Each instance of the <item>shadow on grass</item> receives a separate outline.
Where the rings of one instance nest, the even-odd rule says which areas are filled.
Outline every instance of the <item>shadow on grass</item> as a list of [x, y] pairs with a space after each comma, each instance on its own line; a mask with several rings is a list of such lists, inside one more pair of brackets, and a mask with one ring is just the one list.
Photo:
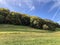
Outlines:
[[[46, 30], [41, 29], [37, 29], [27, 26], [20, 25], [16, 25], [4, 24], [0, 24], [0, 32], [29, 32], [42, 33], [52, 33], [57, 31]], [[58, 31], [59, 30], [60, 30], [60, 29], [56, 29]]]

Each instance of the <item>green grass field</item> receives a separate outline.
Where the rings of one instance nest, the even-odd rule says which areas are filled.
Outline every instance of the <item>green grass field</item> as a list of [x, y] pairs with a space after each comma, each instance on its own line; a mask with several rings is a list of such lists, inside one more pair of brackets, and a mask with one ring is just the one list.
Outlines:
[[35, 29], [30, 27], [24, 26], [11, 25], [5, 24], [0, 24], [0, 45], [60, 45], [60, 30], [59, 32], [60, 29], [55, 29], [58, 31], [53, 32], [45, 30]]

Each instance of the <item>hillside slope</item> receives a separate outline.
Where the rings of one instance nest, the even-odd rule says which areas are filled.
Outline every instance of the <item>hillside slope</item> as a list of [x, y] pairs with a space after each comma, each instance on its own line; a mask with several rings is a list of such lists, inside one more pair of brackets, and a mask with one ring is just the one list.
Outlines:
[[35, 29], [30, 27], [24, 26], [12, 25], [4, 24], [0, 24], [0, 45], [60, 45], [60, 30], [59, 32], [60, 28], [59, 30], [57, 29], [59, 31], [52, 32], [47, 30], [45, 31], [46, 30]]
[[19, 25], [23, 25], [35, 28], [48, 30], [55, 31], [56, 28], [59, 27], [60, 27], [60, 25], [57, 23], [47, 19], [43, 19], [39, 17], [34, 16], [30, 16], [26, 14], [22, 14], [17, 12], [12, 12], [8, 9], [2, 8], [0, 8], [0, 24], [8, 24]]

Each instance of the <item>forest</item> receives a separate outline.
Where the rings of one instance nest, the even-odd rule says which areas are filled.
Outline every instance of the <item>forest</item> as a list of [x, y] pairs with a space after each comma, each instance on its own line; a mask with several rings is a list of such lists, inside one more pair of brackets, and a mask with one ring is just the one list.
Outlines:
[[47, 30], [55, 31], [56, 28], [60, 28], [60, 25], [57, 23], [51, 20], [47, 19], [43, 19], [39, 17], [33, 16], [27, 15], [29, 14], [24, 14], [17, 12], [11, 11], [8, 9], [4, 8], [0, 8], [0, 24], [7, 24], [20, 25], [28, 26], [34, 28]]

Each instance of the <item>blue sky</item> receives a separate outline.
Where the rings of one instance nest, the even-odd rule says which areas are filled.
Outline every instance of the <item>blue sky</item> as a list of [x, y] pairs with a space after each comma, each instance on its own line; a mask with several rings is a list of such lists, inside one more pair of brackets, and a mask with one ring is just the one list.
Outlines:
[[0, 8], [7, 8], [11, 10], [12, 11], [14, 11], [22, 13], [28, 14], [32, 16], [37, 16], [45, 19], [49, 19], [54, 21], [60, 23], [60, 0], [0, 0]]

